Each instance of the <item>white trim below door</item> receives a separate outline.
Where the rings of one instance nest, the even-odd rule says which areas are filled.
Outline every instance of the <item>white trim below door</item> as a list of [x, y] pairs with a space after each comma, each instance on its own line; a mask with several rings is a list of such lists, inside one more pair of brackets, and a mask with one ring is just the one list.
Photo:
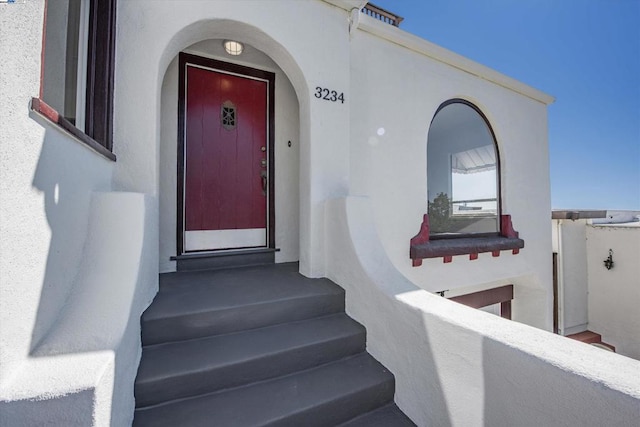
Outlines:
[[190, 251], [255, 247], [267, 247], [267, 232], [266, 228], [257, 228], [255, 229], [242, 229], [210, 230], [185, 231], [185, 250]]

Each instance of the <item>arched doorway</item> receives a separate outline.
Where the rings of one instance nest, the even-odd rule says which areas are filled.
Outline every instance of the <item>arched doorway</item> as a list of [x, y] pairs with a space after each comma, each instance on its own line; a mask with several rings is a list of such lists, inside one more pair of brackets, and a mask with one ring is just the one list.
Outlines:
[[[224, 51], [224, 38], [203, 40], [187, 47], [172, 60], [166, 72], [162, 88], [160, 171], [160, 271], [173, 271], [176, 267], [167, 260], [185, 254], [205, 255], [209, 253], [251, 252], [268, 251], [276, 262], [298, 261], [299, 257], [300, 221], [299, 170], [301, 142], [297, 93], [285, 73], [268, 55], [245, 42], [242, 56], [232, 57]], [[206, 136], [191, 145], [201, 148], [190, 153], [186, 145], [188, 117], [180, 107], [181, 88], [188, 88], [189, 82], [179, 73], [186, 70], [180, 62], [180, 55], [191, 57], [190, 69], [201, 76], [213, 76], [213, 80], [191, 93], [209, 93], [220, 105], [201, 104], [201, 116], [190, 119], [207, 124], [202, 128], [223, 136], [218, 146], [203, 146], [217, 141]], [[211, 221], [219, 223], [189, 241], [188, 216], [204, 218], [212, 207], [216, 215], [226, 209], [227, 218], [205, 218], [205, 227], [210, 227]], [[248, 82], [256, 91], [243, 92], [246, 99], [223, 99], [215, 94], [224, 86], [234, 82]], [[229, 188], [244, 179], [250, 184], [248, 188]], [[248, 194], [249, 200], [238, 203], [238, 194]], [[199, 199], [195, 205], [189, 205], [188, 199], [195, 194]], [[240, 129], [248, 120], [259, 126]], [[235, 149], [254, 137], [252, 141], [239, 151]], [[248, 119], [247, 113], [251, 108], [257, 115]], [[188, 180], [197, 174], [195, 186]], [[235, 147], [224, 154], [217, 150]], [[217, 180], [217, 188], [208, 185]], [[196, 213], [187, 211], [195, 206]], [[241, 162], [230, 166], [230, 161]], [[188, 90], [181, 97], [187, 98]], [[215, 121], [217, 128], [211, 128]]]

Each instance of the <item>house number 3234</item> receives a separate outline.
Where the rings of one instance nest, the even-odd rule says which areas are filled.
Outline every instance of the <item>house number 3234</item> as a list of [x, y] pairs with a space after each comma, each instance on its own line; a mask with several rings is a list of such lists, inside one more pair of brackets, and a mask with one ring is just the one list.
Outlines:
[[339, 95], [337, 91], [328, 89], [329, 88], [316, 87], [314, 96], [319, 99], [327, 100], [333, 102], [339, 102], [344, 103], [344, 92], [339, 93]]

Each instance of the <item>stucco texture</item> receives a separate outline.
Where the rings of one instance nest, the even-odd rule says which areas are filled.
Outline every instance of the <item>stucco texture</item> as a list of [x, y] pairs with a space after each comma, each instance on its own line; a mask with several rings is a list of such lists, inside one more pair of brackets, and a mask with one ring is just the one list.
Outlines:
[[371, 201], [363, 196], [334, 200], [328, 204], [327, 217], [332, 229], [330, 243], [335, 249], [329, 258], [330, 278], [345, 287], [348, 314], [367, 326], [367, 350], [396, 375], [396, 403], [420, 426], [544, 426], [561, 425], [600, 426], [604, 425], [635, 426], [640, 415], [639, 364], [634, 360], [550, 333], [460, 305], [420, 289], [401, 275], [388, 258], [376, 234]]
[[[634, 225], [625, 227], [612, 225], [592, 226], [586, 227], [586, 256], [588, 275], [588, 295], [589, 329], [600, 333], [604, 341], [615, 346], [617, 352], [640, 361], [640, 299], [640, 238], [640, 227]], [[614, 267], [609, 270], [605, 268], [603, 261], [608, 257], [611, 248]]]
[[[397, 376], [397, 403], [419, 426], [526, 425], [633, 425], [640, 416], [637, 363], [524, 325], [462, 307], [426, 292], [447, 289], [464, 289], [511, 283], [515, 284], [514, 320], [544, 329], [551, 328], [551, 249], [546, 106], [552, 98], [376, 20], [350, 12], [360, 1], [154, 1], [118, 1], [114, 106], [114, 163], [92, 151], [29, 109], [29, 99], [38, 95], [44, 0], [0, 6], [0, 48], [1, 60], [0, 192], [0, 425], [34, 425], [51, 419], [59, 425], [130, 425], [133, 415], [133, 383], [140, 353], [139, 318], [158, 289], [158, 272], [174, 269], [169, 259], [175, 249], [175, 140], [176, 56], [185, 50], [220, 58], [219, 40], [238, 39], [256, 51], [246, 63], [276, 72], [276, 153], [277, 237], [284, 248], [277, 260], [299, 259], [301, 274], [312, 277], [328, 276], [347, 290], [347, 311], [368, 328], [368, 349]], [[496, 134], [500, 163], [502, 213], [509, 214], [526, 247], [517, 255], [457, 257], [450, 264], [428, 259], [421, 268], [412, 268], [407, 247], [426, 210], [428, 129], [438, 105], [450, 98], [465, 98], [484, 112]], [[332, 102], [313, 96], [319, 86], [344, 93], [344, 102]]]

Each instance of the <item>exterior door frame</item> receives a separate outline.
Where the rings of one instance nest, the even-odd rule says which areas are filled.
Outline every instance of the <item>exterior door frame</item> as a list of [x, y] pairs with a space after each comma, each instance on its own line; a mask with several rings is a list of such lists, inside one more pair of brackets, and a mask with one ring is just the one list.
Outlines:
[[[275, 249], [275, 230], [274, 151], [275, 136], [274, 115], [275, 74], [270, 72], [230, 63], [180, 52], [179, 57], [178, 119], [177, 164], [177, 225], [176, 230], [177, 256], [185, 254], [184, 239], [184, 221], [185, 165], [186, 152], [185, 147], [186, 129], [185, 125], [186, 117], [186, 68], [189, 64], [210, 69], [221, 72], [252, 78], [256, 78], [267, 81], [268, 86], [267, 91], [267, 141], [268, 164], [267, 171], [268, 175], [267, 218], [267, 248]], [[209, 252], [207, 251], [192, 251], [196, 252]]]

